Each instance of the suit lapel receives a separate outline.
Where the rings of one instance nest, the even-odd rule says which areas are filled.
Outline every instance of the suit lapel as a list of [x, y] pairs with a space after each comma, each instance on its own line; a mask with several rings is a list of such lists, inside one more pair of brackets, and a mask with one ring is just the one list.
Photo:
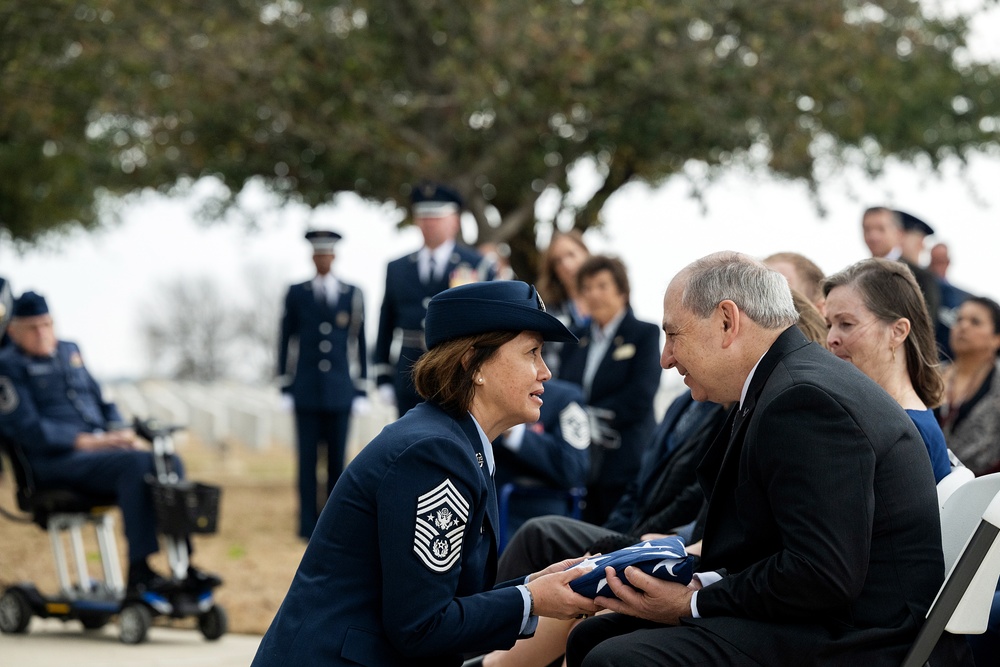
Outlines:
[[732, 501], [731, 494], [739, 482], [739, 466], [744, 447], [747, 430], [760, 397], [770, 375], [784, 356], [809, 342], [799, 330], [793, 326], [783, 332], [759, 362], [754, 372], [742, 406], [736, 405], [731, 410], [726, 423], [700, 464], [698, 470], [699, 480], [709, 500], [709, 505], [704, 534], [706, 548], [712, 541], [712, 534], [721, 522], [726, 521], [727, 503]]

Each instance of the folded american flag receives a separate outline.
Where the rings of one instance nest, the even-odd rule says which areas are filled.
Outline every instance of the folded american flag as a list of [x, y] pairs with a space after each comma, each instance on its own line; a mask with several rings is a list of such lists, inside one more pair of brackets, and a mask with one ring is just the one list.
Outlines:
[[693, 557], [687, 554], [683, 540], [675, 535], [654, 540], [645, 541], [605, 555], [591, 557], [580, 563], [575, 568], [595, 567], [592, 571], [579, 577], [570, 583], [571, 588], [576, 592], [589, 598], [600, 596], [613, 598], [617, 597], [608, 585], [605, 573], [605, 567], [613, 567], [620, 580], [630, 585], [623, 573], [627, 567], [634, 566], [646, 573], [663, 580], [672, 581], [687, 585], [691, 580], [693, 573]]

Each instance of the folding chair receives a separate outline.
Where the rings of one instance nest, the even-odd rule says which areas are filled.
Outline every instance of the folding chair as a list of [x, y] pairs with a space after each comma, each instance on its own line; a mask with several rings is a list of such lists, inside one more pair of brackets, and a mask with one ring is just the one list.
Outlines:
[[933, 649], [944, 632], [955, 634], [982, 634], [986, 629], [992, 602], [1000, 572], [1000, 472], [974, 479], [961, 485], [950, 494], [942, 509], [942, 536], [947, 576], [928, 612], [926, 620], [903, 663], [903, 667], [923, 667], [927, 662]]
[[968, 468], [963, 466], [959, 466], [952, 469], [952, 471], [937, 483], [937, 490], [939, 505], [939, 509], [943, 510], [946, 502], [952, 493], [967, 482], [975, 478], [975, 474]]

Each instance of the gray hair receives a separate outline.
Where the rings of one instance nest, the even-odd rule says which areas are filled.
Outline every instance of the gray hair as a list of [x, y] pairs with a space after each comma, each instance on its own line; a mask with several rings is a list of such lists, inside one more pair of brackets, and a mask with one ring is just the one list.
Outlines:
[[686, 268], [687, 280], [682, 297], [682, 304], [700, 318], [708, 318], [722, 300], [732, 300], [749, 319], [766, 329], [783, 329], [796, 323], [798, 316], [787, 281], [781, 274], [768, 268], [761, 262], [747, 255], [730, 251], [722, 251], [699, 259]]

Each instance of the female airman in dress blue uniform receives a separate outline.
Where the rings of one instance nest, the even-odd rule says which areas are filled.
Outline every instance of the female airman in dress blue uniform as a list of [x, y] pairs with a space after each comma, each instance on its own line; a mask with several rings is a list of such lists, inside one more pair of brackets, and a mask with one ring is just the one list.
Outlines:
[[417, 364], [414, 375], [415, 385], [426, 401], [387, 427], [347, 467], [323, 511], [289, 591], [258, 650], [253, 666], [292, 665], [461, 665], [463, 655], [512, 646], [518, 637], [530, 635], [539, 615], [567, 618], [596, 611], [591, 601], [572, 592], [567, 584], [583, 570], [565, 571], [571, 561], [556, 564], [523, 580], [496, 585], [497, 511], [491, 441], [513, 425], [537, 421], [548, 370], [541, 358], [542, 340], [575, 341], [566, 328], [546, 312], [533, 287], [515, 280], [463, 285], [438, 294], [430, 301], [426, 323], [428, 351]]

